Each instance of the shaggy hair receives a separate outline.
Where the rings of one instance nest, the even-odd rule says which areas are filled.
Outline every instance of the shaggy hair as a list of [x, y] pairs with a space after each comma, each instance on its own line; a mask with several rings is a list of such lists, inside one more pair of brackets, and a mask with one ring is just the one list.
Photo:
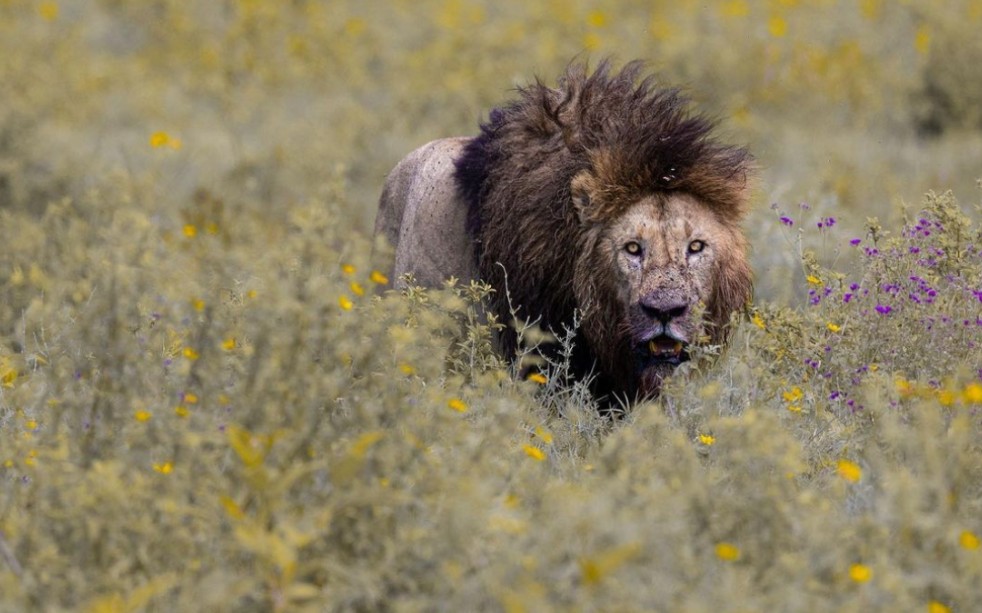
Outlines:
[[[643, 197], [674, 192], [688, 193], [708, 205], [723, 225], [737, 228], [746, 208], [751, 157], [746, 149], [722, 144], [712, 139], [713, 122], [688, 110], [688, 100], [675, 89], [658, 88], [651, 77], [641, 79], [643, 64], [633, 61], [617, 73], [604, 61], [591, 75], [585, 65], [571, 65], [553, 89], [538, 81], [519, 90], [517, 99], [491, 112], [489, 120], [456, 161], [455, 179], [469, 208], [468, 231], [474, 240], [480, 275], [498, 292], [493, 307], [503, 322], [511, 321], [505, 288], [522, 318], [539, 321], [544, 328], [559, 332], [572, 324], [576, 309], [583, 315], [574, 366], [580, 376], [594, 371], [596, 392], [632, 395], [638, 390], [623, 360], [622, 323], [613, 309], [617, 288], [611, 287], [609, 266], [596, 257], [599, 230]], [[709, 312], [710, 334], [717, 342], [725, 339], [724, 323], [750, 296], [750, 276], [743, 255], [735, 264], [740, 270], [721, 270]], [[603, 195], [576, 209], [570, 188], [575, 176], [587, 170]], [[507, 330], [502, 341], [506, 355], [514, 355], [517, 340], [514, 331]]]

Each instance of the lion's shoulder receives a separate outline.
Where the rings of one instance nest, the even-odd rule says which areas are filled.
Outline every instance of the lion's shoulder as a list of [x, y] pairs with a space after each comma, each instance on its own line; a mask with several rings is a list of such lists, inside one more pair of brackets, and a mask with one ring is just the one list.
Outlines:
[[394, 280], [410, 272], [421, 286], [438, 287], [451, 275], [464, 280], [477, 278], [471, 241], [466, 231], [467, 207], [461, 196], [454, 176], [455, 162], [470, 139], [466, 137], [452, 137], [432, 141], [412, 151], [389, 173], [384, 186], [375, 223], [375, 236], [384, 238], [394, 252], [394, 257], [388, 267]]

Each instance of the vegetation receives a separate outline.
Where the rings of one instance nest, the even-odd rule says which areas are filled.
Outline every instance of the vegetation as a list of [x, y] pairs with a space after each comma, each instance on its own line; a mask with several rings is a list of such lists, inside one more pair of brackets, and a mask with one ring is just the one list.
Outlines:
[[[978, 96], [979, 2], [821, 0], [525, 3], [469, 0], [190, 3], [173, 0], [0, 1], [0, 512], [0, 610], [597, 610], [966, 611], [982, 600], [982, 257]], [[385, 292], [391, 280], [371, 267], [370, 227], [384, 173], [407, 151], [433, 137], [473, 133], [486, 111], [535, 74], [549, 80], [577, 55], [648, 58], [667, 82], [682, 84], [735, 141], [749, 143], [763, 170], [749, 223], [758, 293], [726, 351], [690, 362], [658, 401], [639, 404], [614, 422], [600, 416], [582, 385], [560, 386], [563, 364], [523, 382], [491, 349], [491, 327], [475, 314], [486, 287], [457, 285], [441, 291]]]

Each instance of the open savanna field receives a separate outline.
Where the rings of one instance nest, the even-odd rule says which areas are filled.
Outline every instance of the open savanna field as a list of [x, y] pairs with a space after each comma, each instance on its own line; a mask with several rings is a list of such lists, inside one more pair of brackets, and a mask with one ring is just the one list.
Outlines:
[[[507, 0], [220, 0], [0, 0], [0, 611], [803, 611], [978, 611], [982, 603], [982, 6], [981, 0], [586, 0], [530, 2]], [[747, 228], [756, 298], [734, 321], [730, 345], [684, 364], [659, 399], [638, 404], [616, 419], [603, 418], [583, 385], [560, 386], [563, 364], [524, 382], [492, 349], [478, 286], [392, 292], [385, 270], [373, 270], [371, 229], [385, 173], [407, 152], [436, 137], [474, 134], [491, 109], [537, 76], [551, 84], [571, 60], [643, 59], [664, 83], [682, 87], [698, 108], [717, 118], [723, 139], [750, 147], [759, 168]]]

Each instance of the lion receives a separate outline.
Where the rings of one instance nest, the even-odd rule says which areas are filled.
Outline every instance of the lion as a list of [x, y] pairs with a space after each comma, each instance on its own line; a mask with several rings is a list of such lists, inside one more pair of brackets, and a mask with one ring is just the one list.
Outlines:
[[[575, 376], [588, 380], [595, 397], [625, 403], [658, 396], [666, 377], [687, 359], [697, 344], [724, 345], [731, 315], [745, 307], [753, 290], [742, 224], [748, 205], [753, 159], [746, 147], [723, 144], [713, 137], [716, 123], [689, 110], [689, 102], [677, 89], [657, 87], [638, 60], [617, 71], [605, 60], [591, 73], [586, 64], [571, 64], [553, 88], [538, 81], [517, 90], [517, 99], [491, 111], [478, 136], [437, 139], [412, 152], [389, 173], [380, 201], [374, 232], [394, 247], [393, 279], [410, 273], [418, 285], [440, 287], [449, 278], [486, 281], [494, 290], [488, 308], [501, 321], [530, 320], [559, 335], [577, 324], [571, 367]], [[515, 356], [519, 337], [511, 326], [501, 332], [500, 349], [507, 356]]]

